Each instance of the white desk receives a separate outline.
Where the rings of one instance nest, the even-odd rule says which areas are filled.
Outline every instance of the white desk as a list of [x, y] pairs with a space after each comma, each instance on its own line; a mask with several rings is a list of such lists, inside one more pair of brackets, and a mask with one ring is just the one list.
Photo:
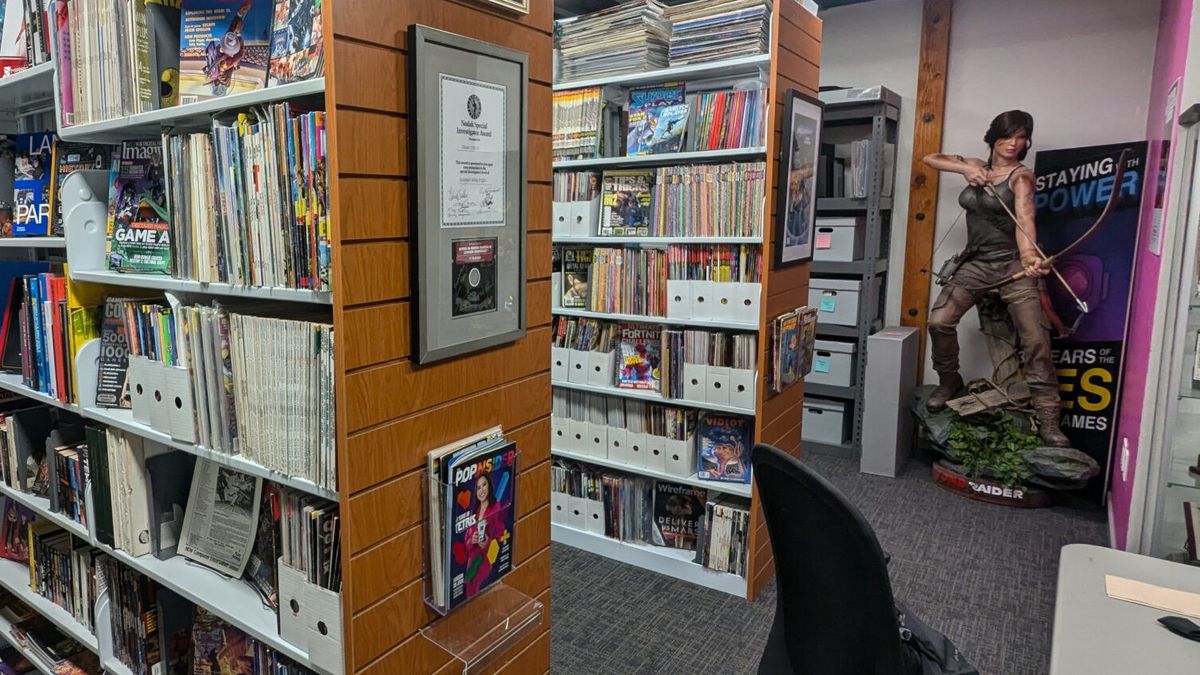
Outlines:
[[1104, 576], [1110, 574], [1186, 591], [1200, 592], [1200, 568], [1091, 545], [1073, 544], [1062, 548], [1059, 569], [1050, 675], [1128, 675], [1139, 673], [1194, 675], [1200, 672], [1200, 642], [1191, 641], [1171, 633], [1156, 620], [1169, 612], [1109, 598], [1106, 594]]

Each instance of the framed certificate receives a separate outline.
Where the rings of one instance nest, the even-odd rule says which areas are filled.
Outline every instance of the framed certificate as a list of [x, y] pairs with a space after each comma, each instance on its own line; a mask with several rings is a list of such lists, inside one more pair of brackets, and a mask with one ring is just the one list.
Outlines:
[[410, 167], [411, 214], [414, 359], [419, 363], [428, 363], [518, 340], [525, 335], [525, 269], [527, 126], [527, 54], [420, 25], [410, 26], [410, 126], [408, 139], [412, 160]]

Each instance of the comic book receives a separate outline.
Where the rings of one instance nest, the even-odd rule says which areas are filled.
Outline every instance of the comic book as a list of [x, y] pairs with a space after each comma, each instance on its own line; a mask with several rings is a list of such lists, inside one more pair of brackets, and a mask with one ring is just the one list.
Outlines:
[[51, 210], [54, 197], [54, 179], [56, 138], [54, 132], [36, 132], [16, 136], [15, 159], [15, 169], [13, 178], [14, 206], [12, 236], [48, 236], [51, 224]]
[[799, 322], [799, 377], [804, 377], [811, 373], [815, 348], [816, 331], [818, 319], [818, 309], [811, 307], [805, 307], [798, 310]]
[[561, 254], [562, 266], [562, 308], [584, 308], [588, 307], [590, 295], [590, 277], [593, 258], [593, 249], [589, 247], [582, 248], [576, 247], [564, 247]]
[[28, 524], [34, 521], [34, 513], [26, 507], [5, 496], [3, 500], [3, 519], [0, 523], [0, 557], [23, 563], [28, 563], [29, 550], [28, 543]]
[[775, 391], [782, 391], [801, 377], [799, 369], [800, 351], [799, 316], [797, 312], [793, 311], [776, 318], [774, 328], [775, 333], [774, 356], [775, 376], [773, 380], [773, 387]]
[[124, 272], [153, 273], [167, 274], [170, 270], [171, 252], [166, 191], [161, 141], [154, 140], [124, 141], [110, 182], [107, 252], [108, 268]]
[[224, 675], [228, 673], [244, 672], [245, 663], [253, 661], [254, 651], [252, 642], [244, 632], [220, 619], [201, 606], [196, 606], [191, 636], [192, 648], [192, 667], [190, 671], [193, 675]]
[[699, 425], [698, 466], [698, 477], [703, 480], [743, 483], [750, 483], [750, 455], [753, 445], [753, 423], [749, 418], [725, 415], [709, 414], [702, 418]]
[[654, 523], [663, 541], [663, 545], [678, 549], [695, 550], [699, 531], [705, 512], [705, 503], [707, 499], [707, 490], [698, 487], [671, 483], [664, 481], [657, 481], [655, 486], [654, 505]]
[[515, 493], [517, 478], [517, 448], [515, 443], [502, 441], [458, 452], [442, 463], [445, 478], [444, 513], [443, 527], [451, 528], [442, 534], [448, 573], [444, 576], [446, 608], [451, 609], [476, 596], [512, 569], [515, 532]]
[[323, 72], [323, 43], [322, 0], [275, 0], [270, 52], [269, 86], [305, 80], [321, 76]]
[[688, 119], [688, 109], [683, 84], [633, 89], [629, 92], [628, 125], [626, 141], [626, 155], [633, 156], [678, 152], [681, 146]]
[[655, 391], [659, 391], [661, 384], [661, 329], [641, 325], [623, 324], [621, 328], [621, 337], [619, 347], [617, 387], [622, 388]]
[[188, 104], [229, 94], [258, 90], [265, 86], [269, 58], [273, 8], [271, 0], [185, 0], [182, 7], [179, 58], [179, 104]]
[[654, 171], [650, 170], [605, 171], [602, 182], [602, 208], [599, 231], [599, 236], [648, 236], [650, 228], [652, 189], [654, 182]]
[[65, 215], [62, 210], [62, 185], [70, 174], [79, 170], [104, 170], [109, 168], [113, 153], [113, 146], [94, 144], [59, 141], [55, 150], [56, 159], [55, 186], [55, 194], [53, 207], [53, 219], [51, 230], [52, 236], [63, 236], [64, 220]]

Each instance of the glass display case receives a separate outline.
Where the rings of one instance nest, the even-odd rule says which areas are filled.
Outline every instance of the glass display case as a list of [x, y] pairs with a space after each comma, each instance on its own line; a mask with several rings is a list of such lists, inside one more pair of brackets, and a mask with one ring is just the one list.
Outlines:
[[1197, 152], [1200, 136], [1200, 104], [1181, 115], [1177, 151], [1183, 154], [1175, 167], [1181, 174], [1174, 217], [1165, 229], [1168, 240], [1164, 243], [1163, 264], [1170, 267], [1165, 294], [1165, 322], [1160, 361], [1150, 361], [1151, 369], [1158, 365], [1157, 392], [1146, 392], [1155, 397], [1153, 429], [1147, 473], [1144, 525], [1139, 539], [1130, 538], [1129, 548], [1152, 556], [1197, 564], [1200, 529], [1200, 275], [1198, 233], [1200, 229], [1200, 176], [1197, 172]]

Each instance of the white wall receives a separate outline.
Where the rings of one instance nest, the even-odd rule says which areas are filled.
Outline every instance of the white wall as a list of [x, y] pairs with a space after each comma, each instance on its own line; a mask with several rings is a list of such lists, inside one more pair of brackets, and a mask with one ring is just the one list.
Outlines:
[[[880, 84], [902, 96], [895, 182], [890, 269], [900, 270], [906, 238], [905, 224], [908, 210], [908, 187], [911, 170], [915, 101], [919, 63], [922, 0], [877, 0], [872, 2], [840, 7], [821, 12], [823, 30], [820, 80], [821, 86], [845, 86], [860, 87]], [[902, 287], [901, 278], [897, 273], [889, 277], [885, 319], [890, 326], [899, 323], [899, 306]]]

